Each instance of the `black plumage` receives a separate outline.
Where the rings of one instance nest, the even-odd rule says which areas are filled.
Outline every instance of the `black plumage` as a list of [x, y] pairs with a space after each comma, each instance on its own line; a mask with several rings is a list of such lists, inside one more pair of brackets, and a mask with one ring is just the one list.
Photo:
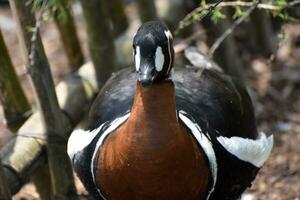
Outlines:
[[[177, 110], [183, 110], [193, 116], [202, 129], [209, 129], [214, 130], [225, 136], [240, 136], [254, 139], [257, 135], [257, 131], [252, 103], [246, 89], [243, 84], [218, 71], [191, 67], [189, 68], [176, 68], [172, 78], [175, 85], [175, 91]], [[90, 111], [89, 120], [85, 130], [91, 130], [96, 128], [103, 123], [123, 115], [131, 109], [132, 104], [135, 92], [136, 82], [136, 75], [133, 68], [127, 68], [115, 73], [114, 73], [102, 89]]]

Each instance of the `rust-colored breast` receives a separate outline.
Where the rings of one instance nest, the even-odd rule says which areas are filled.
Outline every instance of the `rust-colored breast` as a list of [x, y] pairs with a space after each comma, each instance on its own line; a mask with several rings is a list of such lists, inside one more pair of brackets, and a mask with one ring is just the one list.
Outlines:
[[[196, 143], [183, 127], [178, 124], [175, 117], [170, 117], [168, 108], [169, 103], [164, 105], [163, 100], [159, 99], [160, 106], [152, 99], [152, 107], [148, 101], [147, 96], [142, 94], [139, 99], [137, 92], [134, 105], [132, 112], [128, 120], [119, 128], [108, 137], [100, 148], [100, 152], [98, 156], [96, 172], [96, 180], [97, 184], [105, 198], [115, 200], [132, 200], [137, 199], [141, 200], [148, 199], [172, 199], [199, 200], [204, 199], [207, 194], [209, 177], [210, 175], [208, 162], [202, 149]], [[156, 107], [164, 106], [164, 112], [160, 113], [155, 112]], [[149, 114], [148, 106], [155, 111]], [[175, 108], [174, 105], [170, 105], [170, 111]]]

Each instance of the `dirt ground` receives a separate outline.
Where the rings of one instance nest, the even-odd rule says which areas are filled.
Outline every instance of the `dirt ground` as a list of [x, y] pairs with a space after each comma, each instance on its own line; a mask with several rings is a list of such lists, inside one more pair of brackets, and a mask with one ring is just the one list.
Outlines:
[[[300, 23], [289, 24], [284, 27], [286, 39], [283, 41], [275, 55], [275, 60], [269, 63], [269, 59], [258, 56], [254, 56], [248, 60], [249, 66], [245, 68], [246, 76], [246, 80], [254, 105], [256, 112], [258, 124], [258, 129], [269, 134], [274, 134], [275, 142], [271, 156], [259, 173], [251, 188], [246, 193], [244, 200], [300, 200], [300, 104]], [[32, 103], [34, 101], [32, 95], [30, 84], [28, 84], [27, 76], [25, 72], [19, 47], [16, 34], [16, 25], [12, 18], [10, 11], [8, 7], [0, 7], [0, 28], [3, 34], [13, 62], [22, 83]], [[43, 25], [41, 29], [44, 46], [49, 59], [53, 75], [56, 83], [66, 75], [69, 71], [66, 58], [54, 23], [50, 22]], [[87, 48], [86, 34], [84, 24], [79, 6], [75, 5], [73, 9], [75, 14], [75, 21], [79, 31], [80, 40], [86, 56]], [[26, 184], [19, 193], [14, 196], [13, 200], [38, 200], [39, 196], [33, 184]], [[10, 134], [0, 122], [0, 146], [9, 138]], [[84, 195], [85, 193], [78, 182], [79, 192]], [[0, 110], [0, 119], [3, 119], [3, 115]]]

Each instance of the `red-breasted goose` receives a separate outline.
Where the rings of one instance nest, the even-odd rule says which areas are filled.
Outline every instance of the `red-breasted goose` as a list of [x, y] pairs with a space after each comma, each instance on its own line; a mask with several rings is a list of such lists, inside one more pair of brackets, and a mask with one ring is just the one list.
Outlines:
[[70, 137], [68, 144], [68, 152], [75, 170], [87, 190], [97, 199], [126, 200], [162, 199], [207, 200], [231, 200], [238, 199], [246, 188], [250, 186], [260, 168], [267, 159], [273, 146], [273, 137], [257, 132], [251, 100], [244, 86], [218, 70], [201, 67], [179, 68], [172, 74], [174, 55], [171, 33], [163, 23], [156, 21], [144, 23], [138, 30], [133, 41], [135, 69], [124, 69], [113, 74], [102, 89], [91, 108], [89, 119], [84, 130], [75, 130]]

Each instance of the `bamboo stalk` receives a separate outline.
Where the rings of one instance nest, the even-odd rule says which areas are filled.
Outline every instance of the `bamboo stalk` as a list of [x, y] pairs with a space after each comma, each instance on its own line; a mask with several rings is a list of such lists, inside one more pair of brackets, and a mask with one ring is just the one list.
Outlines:
[[109, 4], [110, 11], [113, 25], [113, 32], [115, 37], [119, 36], [120, 34], [126, 30], [129, 24], [125, 13], [124, 7], [122, 4], [121, 0], [112, 0], [108, 2]]
[[4, 109], [4, 113], [6, 120], [6, 126], [10, 128], [12, 131], [16, 131], [27, 119], [31, 113], [31, 107], [27, 98], [26, 97], [24, 92], [21, 86], [11, 61], [6, 47], [4, 41], [2, 34], [0, 29], [0, 53], [1, 51], [0, 58], [0, 101], [2, 104]]
[[95, 67], [97, 79], [98, 84], [100, 88], [110, 76], [116, 65], [115, 60], [115, 52], [113, 40], [113, 35], [110, 26], [111, 21], [107, 12], [108, 11], [107, 2], [106, 0], [80, 0], [82, 7], [87, 27], [88, 39], [89, 49], [91, 57]]
[[2, 163], [1, 156], [0, 159], [0, 199], [3, 200], [10, 200], [11, 198], [10, 192], [7, 184], [6, 179], [3, 168]]
[[157, 14], [155, 6], [154, 0], [137, 0], [138, 7], [139, 9], [139, 13], [142, 23], [152, 20], [158, 19], [157, 18]]
[[84, 62], [84, 57], [81, 49], [80, 44], [76, 30], [71, 12], [70, 7], [67, 3], [66, 0], [62, 0], [62, 2], [65, 8], [65, 12], [66, 18], [65, 20], [58, 19], [58, 17], [56, 14], [55, 18], [54, 16], [56, 24], [60, 33], [61, 39], [63, 43], [64, 48], [67, 55], [69, 67], [71, 67], [71, 69], [75, 69], [82, 65]]
[[[25, 55], [29, 55], [32, 59], [26, 63], [30, 63], [29, 73], [37, 96], [36, 100], [38, 105], [38, 109], [41, 113], [42, 121], [47, 133], [47, 151], [50, 174], [52, 184], [51, 185], [52, 193], [54, 199], [61, 200], [77, 199], [70, 162], [66, 152], [66, 136], [71, 130], [71, 125], [69, 120], [60, 109], [58, 103], [48, 61], [44, 51], [38, 28], [35, 23], [34, 15], [30, 12], [30, 8], [26, 7], [24, 1], [20, 0], [10, 0], [14, 15], [19, 23], [22, 36], [18, 37], [23, 39], [19, 41], [22, 42], [26, 48]], [[26, 33], [28, 31], [28, 27], [36, 27], [37, 29], [33, 36]], [[27, 42], [34, 38], [32, 43]]]
[[[7, 178], [7, 181], [11, 194], [15, 194], [36, 170], [40, 166], [46, 164], [45, 144], [46, 146], [46, 132], [41, 122], [41, 117], [39, 113], [34, 113], [24, 124], [19, 130], [17, 135], [3, 146], [0, 151], [0, 155], [3, 159], [4, 172]], [[60, 107], [72, 121], [72, 128], [81, 120], [83, 116], [87, 114], [89, 107], [97, 92], [97, 86], [94, 69], [92, 63], [87, 63], [81, 67], [78, 71], [68, 75], [64, 80], [57, 85], [56, 90], [57, 95]]]

